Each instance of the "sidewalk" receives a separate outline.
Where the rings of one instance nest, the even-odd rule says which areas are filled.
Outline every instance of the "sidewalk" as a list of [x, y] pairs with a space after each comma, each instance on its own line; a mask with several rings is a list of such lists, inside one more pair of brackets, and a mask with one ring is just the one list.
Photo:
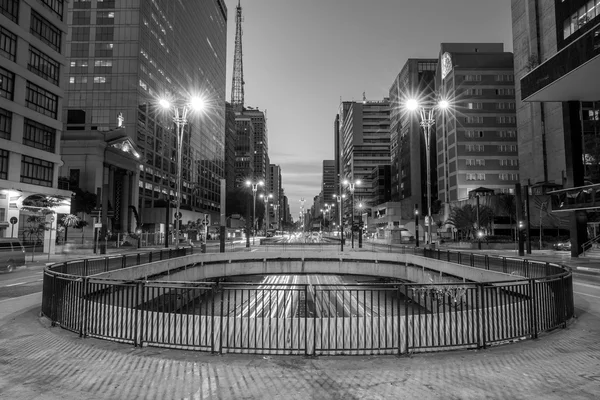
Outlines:
[[[146, 399], [427, 399], [597, 399], [600, 392], [600, 341], [600, 315], [595, 307], [581, 301], [576, 305], [578, 317], [565, 328], [541, 335], [538, 340], [530, 340], [484, 349], [413, 355], [409, 357], [379, 356], [350, 356], [305, 358], [300, 356], [272, 356], [229, 354], [218, 356], [200, 352], [163, 349], [150, 347], [136, 348], [129, 344], [111, 342], [93, 338], [80, 339], [77, 333], [50, 326], [48, 319], [39, 317], [41, 293], [0, 302], [0, 398], [13, 400]], [[549, 258], [558, 261], [556, 254], [530, 254], [528, 259]], [[65, 259], [57, 254], [57, 262]], [[569, 259], [564, 264], [574, 265]]]

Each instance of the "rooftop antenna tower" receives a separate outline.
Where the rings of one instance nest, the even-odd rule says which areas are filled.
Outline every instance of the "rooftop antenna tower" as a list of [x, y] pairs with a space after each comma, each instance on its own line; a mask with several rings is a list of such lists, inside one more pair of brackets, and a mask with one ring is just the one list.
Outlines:
[[244, 107], [244, 84], [243, 75], [242, 42], [242, 15], [241, 0], [238, 0], [238, 4], [236, 10], [236, 28], [235, 45], [232, 89], [231, 96], [231, 100], [234, 110], [238, 111], [242, 111]]

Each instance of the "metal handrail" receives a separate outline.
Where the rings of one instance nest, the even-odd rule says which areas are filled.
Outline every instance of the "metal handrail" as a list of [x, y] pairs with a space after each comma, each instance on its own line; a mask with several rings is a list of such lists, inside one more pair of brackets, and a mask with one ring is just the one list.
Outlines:
[[594, 238], [593, 238], [582, 244], [582, 248], [583, 252], [582, 251], [583, 256], [585, 256], [585, 252], [591, 248], [593, 244], [598, 243], [600, 240], [600, 235], [599, 235]]

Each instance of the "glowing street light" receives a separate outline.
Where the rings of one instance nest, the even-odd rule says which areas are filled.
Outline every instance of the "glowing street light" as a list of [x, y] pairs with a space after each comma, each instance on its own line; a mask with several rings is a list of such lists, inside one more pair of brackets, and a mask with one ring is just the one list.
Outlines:
[[[443, 99], [439, 100], [437, 103], [425, 102], [421, 103], [416, 99], [408, 99], [405, 104], [405, 108], [410, 111], [418, 111], [420, 118], [420, 126], [423, 127], [425, 139], [426, 149], [427, 182], [427, 192], [428, 214], [426, 218], [428, 226], [427, 243], [431, 245], [431, 228], [432, 224], [431, 209], [431, 185], [430, 144], [431, 129], [435, 123], [434, 114], [434, 110], [444, 110], [449, 108], [450, 104], [447, 100]], [[417, 240], [417, 247], [418, 245], [418, 238]]]
[[[258, 187], [259, 186], [264, 186], [264, 181], [260, 180], [261, 181], [254, 182], [248, 179], [245, 183], [247, 187], [251, 187], [253, 195], [253, 215], [252, 219], [253, 233], [252, 232], [253, 240], [253, 245], [255, 245], [256, 220], [255, 216], [256, 206], [256, 195]], [[247, 242], [246, 247], [249, 247], [249, 237], [247, 237]]]
[[[175, 228], [176, 248], [179, 248], [179, 227], [181, 220], [180, 205], [181, 207], [181, 183], [182, 179], [181, 175], [182, 153], [182, 148], [183, 136], [189, 113], [194, 111], [198, 112], [203, 110], [205, 106], [204, 100], [199, 97], [191, 97], [188, 101], [180, 100], [173, 102], [165, 98], [159, 99], [158, 103], [161, 108], [173, 112], [173, 121], [175, 122], [177, 129], [176, 135], [177, 139], [177, 164], [176, 187], [176, 205], [175, 220], [176, 218]], [[170, 201], [169, 197], [166, 201]]]

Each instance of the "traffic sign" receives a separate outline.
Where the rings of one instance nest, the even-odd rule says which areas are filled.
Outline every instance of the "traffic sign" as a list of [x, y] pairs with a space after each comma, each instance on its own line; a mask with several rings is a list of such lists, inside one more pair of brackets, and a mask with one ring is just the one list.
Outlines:
[[94, 228], [102, 228], [102, 223], [95, 223], [94, 226]]
[[19, 221], [18, 220], [16, 217], [11, 217], [10, 219], [10, 223], [14, 225], [15, 224]]
[[180, 219], [182, 218], [182, 214], [181, 212], [177, 213], [177, 211], [174, 215], [174, 218], [176, 219]]

